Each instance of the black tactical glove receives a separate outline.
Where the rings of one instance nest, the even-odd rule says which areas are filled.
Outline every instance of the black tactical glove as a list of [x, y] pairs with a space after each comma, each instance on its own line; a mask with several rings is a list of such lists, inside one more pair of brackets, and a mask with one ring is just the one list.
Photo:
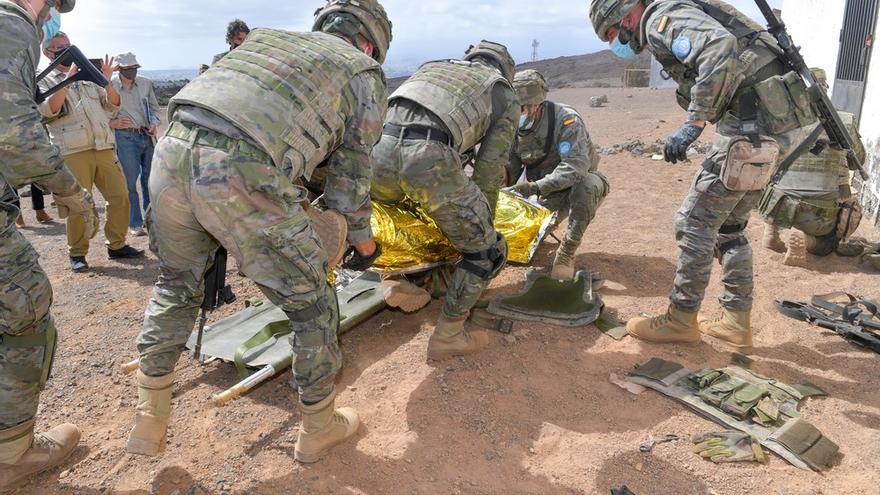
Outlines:
[[519, 183], [511, 187], [511, 191], [515, 192], [521, 195], [526, 198], [528, 198], [534, 195], [540, 195], [540, 190], [538, 186], [535, 182], [522, 182], [524, 183]]
[[364, 271], [370, 268], [377, 259], [381, 256], [382, 252], [381, 246], [377, 243], [373, 254], [369, 256], [362, 256], [354, 247], [350, 247], [343, 258], [342, 268], [360, 272]]
[[688, 122], [683, 125], [671, 135], [667, 139], [664, 151], [664, 157], [665, 161], [675, 164], [679, 161], [687, 161], [687, 149], [698, 139], [705, 128], [691, 122]]

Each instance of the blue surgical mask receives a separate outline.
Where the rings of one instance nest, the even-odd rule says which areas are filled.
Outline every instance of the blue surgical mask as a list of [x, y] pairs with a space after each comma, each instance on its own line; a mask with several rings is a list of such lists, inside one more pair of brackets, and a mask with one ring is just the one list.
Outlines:
[[629, 43], [625, 44], [621, 43], [617, 37], [611, 42], [611, 49], [614, 54], [618, 57], [625, 60], [632, 60], [637, 58], [637, 54], [633, 49]]
[[534, 119], [530, 117], [525, 115], [521, 115], [519, 121], [519, 130], [528, 130], [532, 128], [534, 124]]
[[60, 32], [61, 22], [61, 14], [54, 7], [50, 9], [48, 18], [42, 27], [44, 35], [43, 42], [46, 43], [53, 38]]

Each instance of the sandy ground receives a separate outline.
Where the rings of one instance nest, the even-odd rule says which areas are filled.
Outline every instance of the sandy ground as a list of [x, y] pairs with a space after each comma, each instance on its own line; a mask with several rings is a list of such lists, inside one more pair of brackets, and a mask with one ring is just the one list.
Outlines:
[[[618, 343], [591, 327], [572, 330], [519, 322], [513, 339], [493, 334], [490, 349], [478, 355], [439, 364], [426, 363], [425, 346], [441, 304], [435, 302], [415, 316], [386, 310], [341, 339], [347, 365], [339, 376], [339, 403], [357, 407], [364, 423], [356, 437], [317, 465], [297, 466], [292, 457], [299, 416], [286, 372], [223, 410], [210, 405], [210, 396], [237, 381], [232, 366], [220, 363], [199, 366], [186, 356], [179, 363], [172, 425], [165, 455], [155, 458], [131, 457], [123, 451], [136, 400], [135, 379], [119, 374], [118, 365], [135, 357], [134, 343], [157, 270], [155, 257], [131, 264], [107, 261], [100, 234], [90, 252], [91, 273], [76, 276], [68, 269], [62, 224], [26, 228], [55, 287], [54, 313], [61, 335], [54, 375], [42, 397], [39, 426], [72, 420], [83, 429], [83, 440], [68, 464], [36, 478], [18, 494], [141, 494], [410, 493], [601, 494], [624, 483], [638, 494], [880, 494], [880, 393], [876, 386], [878, 355], [862, 351], [833, 335], [778, 315], [771, 304], [776, 297], [807, 299], [811, 294], [844, 290], [878, 298], [878, 275], [844, 258], [811, 259], [813, 270], [783, 267], [780, 255], [756, 248], [755, 370], [791, 383], [812, 382], [826, 389], [831, 397], [805, 401], [801, 409], [805, 417], [841, 446], [842, 457], [829, 473], [802, 472], [775, 456], [765, 465], [715, 465], [694, 455], [687, 439], [657, 446], [652, 453], [639, 453], [639, 444], [650, 435], [676, 434], [683, 439], [720, 428], [651, 390], [636, 397], [608, 382], [610, 373], [621, 375], [654, 356], [678, 361], [690, 367], [723, 366], [731, 360], [730, 351], [714, 341], [692, 346], [652, 346], [628, 338]], [[627, 153], [603, 158], [602, 167], [614, 189], [590, 229], [579, 254], [579, 265], [600, 273], [610, 281], [602, 297], [625, 318], [664, 310], [677, 256], [670, 223], [699, 162], [673, 166]], [[551, 97], [581, 109], [597, 144], [606, 146], [634, 138], [650, 141], [667, 135], [683, 116], [668, 91], [583, 89], [557, 91]], [[491, 285], [494, 292], [516, 290], [527, 268], [510, 267]], [[242, 300], [258, 292], [231, 269], [229, 279]], [[552, 239], [541, 248], [534, 264], [549, 265], [556, 245]], [[716, 268], [705, 309], [717, 312], [718, 272]], [[589, 97], [607, 93], [611, 103], [603, 109], [586, 108]], [[755, 218], [747, 233], [754, 246], [759, 245], [761, 222]], [[214, 315], [214, 319], [241, 307], [237, 304]], [[138, 237], [132, 244], [146, 249], [146, 240]], [[860, 233], [876, 240], [879, 234], [866, 230]], [[28, 223], [35, 226], [32, 212], [26, 212]]]

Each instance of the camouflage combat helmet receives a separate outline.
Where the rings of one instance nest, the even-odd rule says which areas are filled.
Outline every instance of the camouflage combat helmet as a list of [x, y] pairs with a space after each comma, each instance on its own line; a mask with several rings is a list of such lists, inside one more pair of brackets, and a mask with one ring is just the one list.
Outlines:
[[606, 42], [611, 41], [607, 37], [607, 30], [613, 26], [620, 24], [624, 17], [638, 4], [639, 0], [592, 0], [590, 10], [590, 17], [596, 33], [601, 40]]
[[384, 63], [392, 38], [392, 24], [381, 4], [376, 0], [328, 0], [327, 4], [315, 12], [314, 31], [335, 32], [340, 32], [348, 35], [361, 34], [376, 46], [372, 57], [380, 63]]
[[543, 103], [546, 99], [548, 91], [548, 85], [543, 75], [536, 70], [530, 69], [523, 71], [517, 72], [514, 78], [513, 85], [515, 89], [521, 105], [537, 105]]
[[514, 77], [515, 67], [515, 62], [504, 45], [492, 41], [482, 40], [479, 44], [470, 46], [465, 53], [464, 60], [470, 61], [478, 57], [484, 57], [489, 58], [497, 62], [503, 75], [508, 81], [512, 82]]

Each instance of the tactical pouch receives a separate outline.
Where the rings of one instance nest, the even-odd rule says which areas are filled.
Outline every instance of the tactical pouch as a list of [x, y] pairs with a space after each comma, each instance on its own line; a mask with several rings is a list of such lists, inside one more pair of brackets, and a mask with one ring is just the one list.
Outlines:
[[[747, 419], [752, 409], [770, 392], [764, 387], [749, 383], [744, 380], [723, 373], [721, 376], [715, 379], [714, 383], [696, 393], [703, 401], [741, 420]], [[705, 377], [712, 377], [711, 373]]]
[[814, 123], [816, 119], [811, 107], [808, 91], [803, 81], [797, 73], [793, 71], [781, 76], [773, 76], [755, 85], [754, 90], [758, 97], [759, 107], [762, 111], [762, 120], [766, 132], [773, 135], [781, 134]]
[[816, 428], [805, 420], [795, 419], [789, 421], [770, 436], [770, 440], [777, 442], [794, 454], [812, 468], [818, 471], [825, 470], [831, 467], [832, 461], [839, 450], [839, 446], [827, 438]]
[[720, 174], [722, 183], [728, 190], [745, 192], [762, 190], [768, 185], [774, 173], [780, 152], [778, 143], [774, 139], [767, 137], [760, 137], [761, 147], [755, 147], [747, 136], [733, 138], [728, 149], [727, 157], [722, 165]]
[[857, 230], [863, 217], [863, 207], [857, 199], [850, 199], [840, 204], [837, 221], [836, 236], [840, 241], [845, 241]]

